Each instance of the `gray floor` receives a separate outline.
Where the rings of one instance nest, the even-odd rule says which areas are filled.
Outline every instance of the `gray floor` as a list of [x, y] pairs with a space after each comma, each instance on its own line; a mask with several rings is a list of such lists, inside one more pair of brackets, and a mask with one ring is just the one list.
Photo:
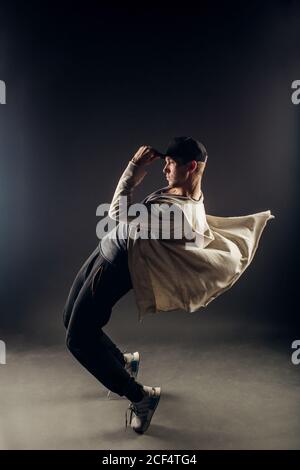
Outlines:
[[144, 324], [137, 325], [135, 319], [134, 340], [131, 331], [114, 332], [118, 323], [118, 313], [105, 330], [122, 349], [139, 350], [141, 354], [141, 367], [138, 380], [147, 385], [162, 385], [163, 394], [148, 432], [139, 436], [129, 427], [125, 433], [125, 412], [129, 403], [126, 399], [108, 400], [106, 389], [93, 378], [66, 350], [64, 345], [44, 347], [28, 347], [17, 338], [7, 344], [7, 364], [0, 366], [1, 379], [0, 398], [1, 419], [0, 424], [0, 449], [243, 449], [300, 449], [299, 395], [300, 391], [300, 366], [294, 366], [290, 360], [290, 344], [279, 338], [267, 327], [253, 327], [250, 331], [246, 324], [238, 325], [227, 317], [226, 324], [221, 324], [219, 316], [202, 317], [196, 315], [188, 319], [180, 314], [168, 314], [147, 319]]

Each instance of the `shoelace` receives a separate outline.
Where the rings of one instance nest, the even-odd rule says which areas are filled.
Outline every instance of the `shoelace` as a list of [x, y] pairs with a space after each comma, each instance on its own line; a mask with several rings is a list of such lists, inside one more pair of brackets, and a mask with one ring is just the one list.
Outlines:
[[128, 418], [127, 420], [128, 411], [130, 411], [129, 425], [130, 423], [131, 425], [132, 420], [132, 416], [134, 411], [134, 407], [133, 404], [130, 404], [128, 408], [126, 409], [125, 416], [125, 431], [127, 430], [128, 424]]

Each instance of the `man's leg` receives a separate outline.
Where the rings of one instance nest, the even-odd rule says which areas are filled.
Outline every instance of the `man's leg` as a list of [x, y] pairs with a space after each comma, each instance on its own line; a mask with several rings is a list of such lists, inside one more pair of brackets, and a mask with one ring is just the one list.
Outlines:
[[68, 295], [68, 297], [64, 307], [63, 314], [63, 321], [66, 329], [69, 323], [73, 308], [76, 300], [81, 289], [89, 274], [99, 253], [99, 245], [96, 248], [86, 260], [81, 267], [78, 272], [74, 280]]
[[[100, 252], [99, 249], [99, 244], [95, 249], [82, 265], [76, 276], [69, 292], [68, 297], [63, 310], [63, 320], [66, 330], [68, 327], [73, 308], [76, 300], [80, 291], [88, 277]], [[122, 353], [108, 336], [103, 332], [105, 331], [100, 330], [100, 333], [102, 333], [102, 340], [111, 350], [120, 363], [124, 366], [126, 362]]]
[[101, 329], [109, 320], [113, 305], [127, 292], [132, 288], [130, 276], [126, 259], [121, 262], [115, 268], [99, 254], [88, 276], [83, 285], [75, 301], [67, 330], [67, 345], [69, 349], [79, 362], [107, 388], [121, 396], [125, 395], [130, 401], [137, 401], [143, 398], [142, 386], [127, 372], [123, 366], [125, 362], [121, 352]]

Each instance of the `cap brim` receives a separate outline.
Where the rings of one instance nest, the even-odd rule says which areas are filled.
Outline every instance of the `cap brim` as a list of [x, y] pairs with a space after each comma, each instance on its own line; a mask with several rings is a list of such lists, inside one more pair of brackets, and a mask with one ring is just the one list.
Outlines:
[[155, 152], [159, 157], [164, 159], [166, 155], [167, 154], [164, 154], [156, 149], [154, 147], [153, 149]]

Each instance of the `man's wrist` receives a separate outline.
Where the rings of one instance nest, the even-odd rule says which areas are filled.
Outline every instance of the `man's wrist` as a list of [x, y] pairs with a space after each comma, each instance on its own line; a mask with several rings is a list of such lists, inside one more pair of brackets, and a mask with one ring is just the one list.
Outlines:
[[144, 166], [142, 164], [138, 163], [132, 159], [130, 161], [136, 165], [137, 166]]

